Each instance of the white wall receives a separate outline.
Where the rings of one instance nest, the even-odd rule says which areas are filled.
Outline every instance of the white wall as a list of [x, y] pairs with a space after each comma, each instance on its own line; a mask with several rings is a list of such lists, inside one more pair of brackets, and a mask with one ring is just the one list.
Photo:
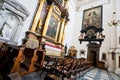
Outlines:
[[[79, 11], [81, 12], [76, 12], [75, 15], [75, 19], [73, 33], [74, 31], [73, 36], [72, 40], [73, 39], [72, 41], [74, 42], [72, 42], [75, 46], [78, 52], [77, 53], [77, 58], [81, 57], [79, 54], [81, 49], [84, 49], [85, 51], [85, 55], [87, 52], [87, 43], [83, 42], [82, 43], [81, 45], [78, 39], [79, 34], [80, 36], [80, 32], [82, 24], [82, 20], [83, 16], [81, 15], [83, 15], [83, 11]], [[86, 55], [85, 56], [86, 58]]]
[[[69, 10], [68, 8], [69, 12], [69, 17], [70, 21], [68, 23], [66, 27], [65, 38], [64, 43], [63, 41], [64, 46], [66, 43], [67, 45], [68, 50], [70, 46], [74, 45], [73, 42], [73, 40], [75, 36], [72, 34], [74, 34], [73, 29], [77, 26], [74, 26], [75, 22], [75, 6], [72, 1], [73, 0], [71, 0], [68, 2]], [[74, 37], [73, 38], [73, 36], [74, 36]]]
[[106, 4], [104, 5], [103, 6], [103, 22], [102, 23], [103, 27], [104, 31], [103, 29], [103, 33], [105, 36], [105, 38], [103, 42], [102, 43], [100, 50], [100, 55], [98, 56], [100, 56], [99, 60], [103, 59], [102, 58], [102, 53], [104, 53], [105, 51], [106, 55], [107, 61], [105, 61], [105, 63], [106, 65], [104, 66], [108, 67], [109, 60], [108, 53], [110, 49], [110, 27], [108, 25], [108, 21], [109, 21], [111, 17], [110, 16], [110, 6], [109, 5], [111, 4]]
[[18, 45], [21, 45], [22, 41], [22, 40], [25, 36], [25, 33], [29, 28], [33, 19], [34, 13], [37, 6], [38, 0], [16, 0], [19, 2], [30, 12], [30, 14], [25, 21], [21, 32], [18, 40]]
[[[119, 6], [120, 0], [116, 0], [116, 12], [117, 20], [120, 20], [120, 4]], [[117, 47], [119, 47], [120, 48], [119, 38], [120, 36], [120, 22], [119, 25], [117, 27]]]

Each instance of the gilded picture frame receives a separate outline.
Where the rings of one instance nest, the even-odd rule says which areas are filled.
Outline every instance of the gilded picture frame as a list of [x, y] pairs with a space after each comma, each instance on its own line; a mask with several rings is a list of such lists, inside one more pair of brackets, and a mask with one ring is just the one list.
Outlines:
[[82, 25], [82, 29], [84, 29], [89, 26], [95, 26], [97, 28], [102, 28], [102, 6], [96, 6], [98, 7], [93, 7], [89, 9], [83, 11], [83, 18]]

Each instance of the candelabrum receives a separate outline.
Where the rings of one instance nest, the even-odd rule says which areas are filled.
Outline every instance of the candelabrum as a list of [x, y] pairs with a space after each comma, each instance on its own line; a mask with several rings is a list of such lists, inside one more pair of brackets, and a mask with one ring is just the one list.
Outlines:
[[120, 22], [120, 20], [116, 20], [116, 14], [117, 13], [113, 12], [113, 19], [110, 21], [108, 23], [109, 26], [118, 26]]

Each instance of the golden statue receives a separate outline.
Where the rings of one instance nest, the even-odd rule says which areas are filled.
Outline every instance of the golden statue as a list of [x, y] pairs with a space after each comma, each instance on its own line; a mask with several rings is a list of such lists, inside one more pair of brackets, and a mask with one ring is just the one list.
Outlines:
[[77, 51], [75, 48], [75, 46], [71, 46], [68, 51], [68, 56], [72, 57], [76, 57]]
[[37, 33], [41, 34], [42, 26], [42, 19], [41, 17], [38, 23], [38, 25], [36, 31]]
[[41, 27], [42, 25], [42, 19], [41, 17], [38, 23], [38, 27]]

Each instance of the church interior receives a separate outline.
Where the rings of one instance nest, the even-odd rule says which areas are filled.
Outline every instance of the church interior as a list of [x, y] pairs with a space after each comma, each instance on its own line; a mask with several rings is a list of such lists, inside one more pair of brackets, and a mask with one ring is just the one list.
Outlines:
[[0, 0], [0, 80], [120, 80], [120, 14], [120, 0]]

